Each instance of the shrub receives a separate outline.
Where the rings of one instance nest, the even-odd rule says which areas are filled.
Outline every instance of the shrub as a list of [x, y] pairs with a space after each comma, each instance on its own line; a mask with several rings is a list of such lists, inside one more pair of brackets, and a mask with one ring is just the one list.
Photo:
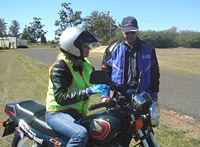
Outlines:
[[21, 46], [17, 46], [17, 48], [28, 48], [28, 46], [22, 45]]
[[9, 49], [9, 47], [4, 46], [0, 46], [0, 49]]

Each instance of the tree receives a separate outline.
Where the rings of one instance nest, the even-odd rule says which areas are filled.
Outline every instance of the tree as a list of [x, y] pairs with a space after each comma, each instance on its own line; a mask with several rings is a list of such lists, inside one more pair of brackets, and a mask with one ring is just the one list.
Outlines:
[[19, 35], [19, 31], [20, 27], [19, 23], [15, 20], [13, 20], [11, 26], [9, 28], [9, 35], [12, 37], [18, 37]]
[[46, 38], [43, 34], [41, 37], [41, 43], [46, 43]]
[[0, 37], [2, 37], [6, 36], [6, 31], [7, 27], [6, 29], [7, 25], [7, 24], [4, 19], [0, 19]]
[[174, 26], [172, 27], [171, 28], [167, 30], [166, 34], [168, 39], [170, 43], [168, 46], [173, 47], [177, 47], [177, 45], [178, 45], [176, 40], [177, 36], [177, 32], [178, 28]]
[[32, 25], [28, 27], [26, 31], [28, 32], [28, 40], [29, 38], [30, 42], [35, 43], [39, 40], [38, 39], [45, 35], [47, 32], [44, 31], [43, 28], [45, 25], [41, 24], [41, 18], [33, 17], [34, 21], [29, 24]]
[[[139, 31], [138, 34], [139, 38], [149, 43], [154, 46], [156, 45], [156, 41], [154, 40], [156, 40], [157, 32], [155, 31], [148, 30], [150, 31]], [[153, 34], [154, 37], [152, 37]]]
[[116, 31], [113, 31], [111, 40], [108, 41], [107, 45], [111, 45], [111, 44], [120, 40], [123, 38], [123, 34], [122, 33], [121, 28], [119, 25], [117, 29], [114, 30]]
[[178, 40], [180, 45], [181, 46], [189, 48], [200, 48], [200, 32], [188, 31], [181, 31], [179, 34]]
[[24, 27], [23, 32], [21, 36], [22, 39], [30, 40], [31, 43], [36, 43], [40, 37], [41, 39], [42, 35], [44, 38], [44, 36], [47, 32], [44, 31], [43, 28], [45, 25], [42, 25], [41, 22], [41, 18], [33, 17], [34, 21], [30, 23], [29, 22], [30, 26], [25, 26], [25, 29]]
[[29, 31], [27, 26], [25, 26], [24, 30], [23, 28], [23, 33], [21, 35], [21, 39], [29, 40], [30, 36], [29, 38]]
[[70, 7], [71, 3], [62, 3], [61, 6], [65, 9], [60, 10], [58, 14], [60, 15], [59, 20], [56, 20], [54, 25], [60, 27], [55, 31], [55, 35], [58, 36], [60, 36], [65, 29], [69, 27], [76, 26], [77, 26], [82, 23], [81, 12], [82, 11], [77, 11], [73, 12], [73, 11]]
[[114, 32], [117, 28], [116, 23], [115, 25], [115, 20], [113, 20], [111, 16], [109, 11], [107, 12], [103, 12], [93, 11], [89, 17], [88, 15], [85, 19], [84, 17], [84, 23], [83, 27], [88, 30], [92, 32], [98, 38], [99, 38], [100, 43], [103, 45], [107, 44], [109, 40], [110, 40], [114, 33]]

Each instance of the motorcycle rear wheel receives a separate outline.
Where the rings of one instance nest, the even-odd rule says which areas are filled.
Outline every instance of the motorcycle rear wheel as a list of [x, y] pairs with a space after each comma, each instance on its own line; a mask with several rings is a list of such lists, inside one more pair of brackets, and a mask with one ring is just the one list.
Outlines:
[[22, 138], [21, 138], [18, 136], [14, 136], [14, 138], [12, 142], [12, 147], [28, 147], [32, 146], [33, 147], [37, 147], [37, 143], [36, 145], [35, 142], [32, 140], [31, 140], [26, 136]]

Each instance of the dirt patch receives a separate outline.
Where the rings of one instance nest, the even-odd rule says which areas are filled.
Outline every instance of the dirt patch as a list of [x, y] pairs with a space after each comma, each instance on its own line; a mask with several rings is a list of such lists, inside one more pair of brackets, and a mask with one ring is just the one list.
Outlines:
[[99, 46], [101, 47], [97, 47], [90, 51], [93, 53], [104, 53], [107, 46]]
[[180, 129], [189, 131], [185, 134], [185, 136], [190, 137], [195, 137], [200, 136], [200, 122], [199, 122], [193, 118], [185, 115], [180, 115], [173, 111], [164, 109], [159, 110], [161, 111], [161, 123], [164, 124], [168, 125], [169, 126], [173, 129], [177, 130]]

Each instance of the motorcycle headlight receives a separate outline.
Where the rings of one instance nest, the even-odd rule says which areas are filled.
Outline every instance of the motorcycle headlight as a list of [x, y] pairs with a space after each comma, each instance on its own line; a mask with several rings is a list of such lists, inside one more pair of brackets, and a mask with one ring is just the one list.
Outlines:
[[159, 125], [160, 112], [159, 105], [157, 102], [153, 102], [149, 110], [150, 120], [152, 126], [155, 127]]

